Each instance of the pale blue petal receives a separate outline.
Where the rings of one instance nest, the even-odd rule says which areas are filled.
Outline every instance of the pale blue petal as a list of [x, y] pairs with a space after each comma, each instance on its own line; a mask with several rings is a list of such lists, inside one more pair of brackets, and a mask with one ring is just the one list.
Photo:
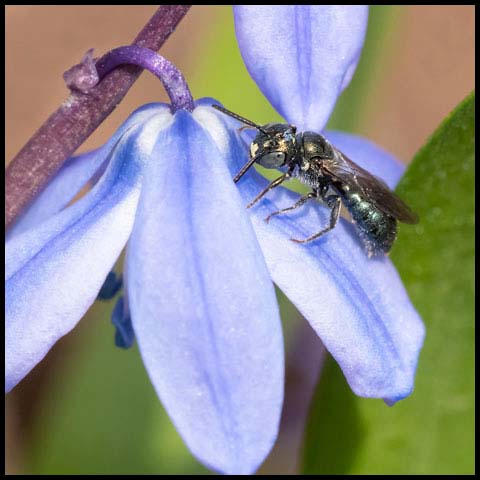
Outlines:
[[148, 104], [143, 106], [130, 115], [128, 119], [121, 125], [107, 143], [97, 149], [70, 158], [66, 162], [41, 193], [8, 231], [6, 239], [9, 239], [41, 223], [67, 206], [94, 175], [108, 157], [112, 149], [119, 139], [128, 129], [145, 121], [160, 111], [163, 107], [159, 104]]
[[73, 205], [52, 217], [35, 228], [13, 238], [6, 245], [5, 309], [6, 323], [6, 370], [5, 387], [8, 392], [41, 360], [56, 341], [71, 330], [94, 301], [108, 273], [111, 269], [127, 240], [132, 228], [139, 195], [144, 162], [149, 154], [159, 129], [165, 126], [168, 113], [157, 116], [145, 124], [124, 135], [112, 150], [110, 163], [103, 177], [89, 193]]
[[235, 29], [240, 50], [248, 71], [260, 89], [274, 107], [289, 123], [293, 123], [301, 130], [311, 130], [320, 132], [324, 127], [342, 90], [348, 85], [359, 59], [366, 31], [368, 15], [368, 7], [359, 5], [306, 5], [280, 6], [234, 6]]
[[[313, 202], [297, 214], [274, 217], [267, 226], [263, 219], [270, 213], [293, 204], [299, 197], [292, 192], [280, 191], [274, 193], [251, 213], [252, 222], [274, 281], [307, 319], [341, 367], [346, 378], [355, 394], [364, 396], [399, 400], [412, 392], [419, 352], [423, 344], [424, 328], [422, 321], [410, 301], [400, 278], [388, 257], [369, 259], [353, 227], [342, 219], [334, 230], [319, 240], [303, 245], [291, 242], [289, 238], [305, 238], [328, 225], [329, 216], [325, 208]], [[245, 200], [250, 200], [259, 189], [253, 185], [240, 187]]]
[[[395, 401], [405, 397], [412, 391], [418, 356], [424, 339], [424, 326], [412, 304], [394, 267], [388, 258], [368, 258], [353, 226], [342, 219], [334, 230], [316, 241], [303, 245], [290, 242], [290, 238], [305, 238], [326, 226], [329, 220], [328, 210], [315, 200], [292, 213], [272, 218], [268, 225], [263, 220], [269, 213], [293, 205], [300, 196], [280, 187], [270, 192], [257, 206], [251, 208], [251, 219], [273, 280], [284, 292], [310, 323], [341, 367], [353, 391], [362, 396], [383, 398]], [[266, 186], [267, 181], [251, 169], [238, 184], [245, 206]], [[356, 139], [357, 159], [361, 165], [378, 149], [361, 139]], [[389, 155], [379, 155], [375, 171], [381, 178], [385, 172], [389, 176], [396, 168]], [[245, 155], [231, 155], [230, 170], [232, 177], [247, 160]], [[240, 151], [232, 146], [238, 141], [236, 135], [232, 134], [228, 143], [223, 138], [222, 143], [233, 152]], [[350, 155], [348, 137], [334, 138]], [[227, 121], [218, 113], [218, 121]]]
[[141, 355], [156, 391], [180, 434], [194, 455], [211, 468], [224, 473], [253, 473], [266, 456], [276, 439], [283, 399], [283, 343], [278, 309], [272, 283], [250, 222], [226, 167], [226, 160], [219, 152], [215, 143], [200, 126], [201, 118], [178, 110], [173, 126], [159, 137], [145, 179], [135, 224], [128, 250], [128, 284], [130, 312]]

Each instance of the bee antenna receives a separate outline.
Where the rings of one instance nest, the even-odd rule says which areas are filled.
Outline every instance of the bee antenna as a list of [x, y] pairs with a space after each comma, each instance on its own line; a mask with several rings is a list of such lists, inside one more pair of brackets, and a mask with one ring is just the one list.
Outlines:
[[249, 169], [256, 161], [259, 158], [257, 157], [253, 157], [255, 158], [251, 158], [241, 169], [233, 179], [234, 183], [237, 183], [240, 179]]
[[212, 107], [231, 117], [236, 119], [245, 124], [254, 128], [267, 135], [269, 135], [270, 134], [266, 131], [259, 125], [225, 108], [218, 105], [213, 104]]

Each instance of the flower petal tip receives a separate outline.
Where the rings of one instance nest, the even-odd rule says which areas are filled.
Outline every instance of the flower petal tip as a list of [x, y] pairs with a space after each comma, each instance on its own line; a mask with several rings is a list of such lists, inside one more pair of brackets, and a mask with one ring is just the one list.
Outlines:
[[394, 406], [394, 405], [400, 401], [405, 399], [411, 395], [413, 391], [413, 387], [409, 388], [408, 389], [405, 393], [390, 397], [386, 398], [383, 398], [384, 403], [390, 407]]
[[[274, 290], [251, 224], [227, 167], [227, 155], [233, 154], [228, 143], [230, 133], [214, 109], [197, 106], [193, 113], [177, 112], [174, 122], [160, 137], [152, 155], [169, 161], [149, 162], [142, 186], [142, 191], [127, 256], [127, 277], [130, 311], [138, 344], [145, 366], [158, 395], [188, 447], [197, 458], [212, 469], [225, 473], [251, 474], [268, 454], [276, 438], [283, 400], [284, 360], [281, 326]], [[153, 280], [156, 288], [147, 289]]]
[[359, 59], [366, 31], [368, 16], [368, 6], [291, 5], [285, 6], [248, 6], [234, 6], [235, 30], [242, 57], [250, 74], [260, 89], [279, 113], [290, 123], [295, 124], [301, 130], [311, 130], [320, 132], [324, 127], [340, 93], [348, 85]]

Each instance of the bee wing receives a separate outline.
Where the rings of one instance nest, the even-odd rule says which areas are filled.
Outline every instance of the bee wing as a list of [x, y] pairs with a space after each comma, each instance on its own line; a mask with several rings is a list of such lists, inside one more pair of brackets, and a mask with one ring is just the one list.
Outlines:
[[410, 224], [414, 224], [418, 222], [418, 216], [396, 195], [391, 191], [384, 181], [374, 176], [353, 162], [341, 152], [335, 149], [335, 158], [331, 160], [322, 160], [322, 168], [330, 175], [342, 182], [352, 186], [356, 186], [364, 194], [366, 198], [374, 203], [378, 209], [404, 223]]

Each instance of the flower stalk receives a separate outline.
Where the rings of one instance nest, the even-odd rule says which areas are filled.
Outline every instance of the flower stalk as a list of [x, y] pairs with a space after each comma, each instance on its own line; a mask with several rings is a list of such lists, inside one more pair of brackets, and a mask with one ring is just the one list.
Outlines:
[[[5, 228], [9, 227], [19, 215], [42, 190], [63, 164], [116, 107], [142, 72], [142, 66], [123, 65], [111, 72], [97, 85], [86, 94], [79, 91], [72, 91], [70, 95], [46, 121], [8, 165], [5, 176]], [[190, 5], [161, 5], [132, 43], [155, 51], [161, 47], [188, 11]]]
[[[129, 46], [115, 48], [107, 53], [93, 65], [90, 49], [84, 57], [87, 69], [93, 71], [87, 77], [90, 81], [88, 87], [76, 85], [74, 73], [69, 80], [69, 87], [80, 89], [85, 93], [90, 91], [93, 87], [109, 73], [120, 65], [136, 65], [145, 69], [152, 73], [162, 82], [169, 97], [172, 107], [172, 114], [179, 110], [187, 110], [191, 113], [194, 108], [193, 99], [185, 78], [175, 65], [157, 53], [147, 48], [136, 45], [127, 45]], [[81, 74], [80, 78], [85, 84], [84, 79], [85, 75]], [[88, 63], [92, 64], [89, 69]]]

